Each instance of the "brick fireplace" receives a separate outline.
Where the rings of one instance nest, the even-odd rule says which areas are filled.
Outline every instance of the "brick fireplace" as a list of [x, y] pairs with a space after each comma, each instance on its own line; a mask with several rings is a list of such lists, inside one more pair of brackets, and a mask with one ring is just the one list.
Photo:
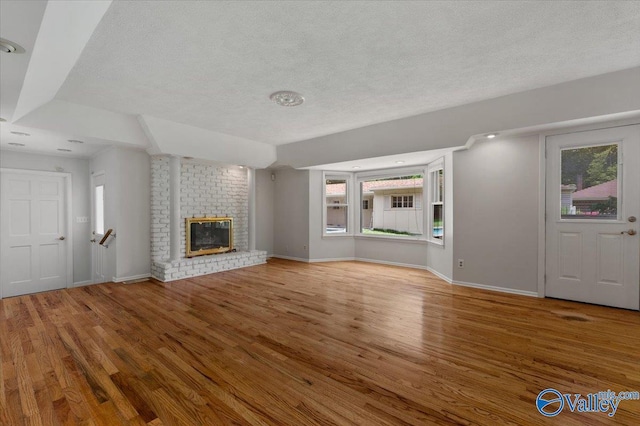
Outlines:
[[[170, 158], [166, 156], [152, 156], [151, 169], [151, 240], [152, 276], [162, 281], [168, 281], [264, 263], [266, 263], [266, 251], [249, 250], [249, 180], [247, 170], [232, 166], [223, 166], [199, 163], [192, 160], [180, 159], [179, 182], [179, 197], [180, 225], [179, 242], [180, 252], [178, 257], [171, 260], [171, 183]], [[186, 258], [186, 217], [233, 217], [233, 244], [237, 252], [200, 256], [193, 258]]]

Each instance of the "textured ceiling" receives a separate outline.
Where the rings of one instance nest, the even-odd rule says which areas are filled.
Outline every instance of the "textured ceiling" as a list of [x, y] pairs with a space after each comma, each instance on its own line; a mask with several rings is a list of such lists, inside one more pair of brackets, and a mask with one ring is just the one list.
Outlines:
[[[271, 144], [283, 144], [417, 114], [640, 65], [640, 2], [267, 2], [115, 1], [106, 13], [56, 98], [125, 113], [144, 114]], [[272, 92], [285, 89], [298, 91], [306, 97], [306, 103], [293, 109], [277, 106], [268, 99]]]

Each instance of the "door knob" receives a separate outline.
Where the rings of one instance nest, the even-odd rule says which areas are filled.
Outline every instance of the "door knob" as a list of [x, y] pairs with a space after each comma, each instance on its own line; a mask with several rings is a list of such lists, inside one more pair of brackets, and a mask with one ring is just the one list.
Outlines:
[[636, 222], [636, 220], [637, 220], [635, 216], [630, 216], [628, 219], [628, 221], [634, 223], [632, 222]]
[[631, 236], [636, 235], [636, 231], [634, 229], [630, 229], [626, 231], [622, 231], [621, 234], [625, 234], [625, 233]]
[[62, 241], [63, 240], [65, 240], [65, 237], [63, 236], [59, 237], [58, 239]]

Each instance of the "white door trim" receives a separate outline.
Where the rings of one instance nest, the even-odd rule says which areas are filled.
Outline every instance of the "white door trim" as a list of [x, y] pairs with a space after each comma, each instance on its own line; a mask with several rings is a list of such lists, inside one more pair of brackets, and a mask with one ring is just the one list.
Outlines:
[[[72, 204], [72, 174], [69, 172], [53, 172], [36, 170], [5, 168], [0, 168], [0, 174], [5, 173], [24, 174], [42, 176], [51, 176], [64, 178], [66, 203], [65, 208], [65, 219], [69, 244], [66, 244], [67, 250], [66, 256], [67, 258], [66, 266], [67, 272], [67, 277], [66, 288], [70, 288], [73, 287], [73, 237]], [[0, 299], [3, 298], [3, 287], [0, 282]]]
[[546, 289], [545, 283], [546, 265], [546, 221], [545, 217], [546, 211], [546, 138], [548, 137], [571, 133], [585, 132], [595, 130], [600, 130], [618, 127], [638, 125], [640, 122], [638, 118], [624, 120], [573, 127], [559, 129], [555, 129], [540, 133], [539, 138], [539, 190], [538, 198], [539, 202], [538, 217], [538, 297], [544, 298]]

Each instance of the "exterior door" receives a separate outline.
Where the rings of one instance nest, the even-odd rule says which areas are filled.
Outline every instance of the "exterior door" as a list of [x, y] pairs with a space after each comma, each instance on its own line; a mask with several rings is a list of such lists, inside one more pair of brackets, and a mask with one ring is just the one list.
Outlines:
[[0, 282], [3, 297], [8, 297], [63, 288], [68, 286], [67, 244], [70, 244], [66, 231], [67, 222], [65, 178], [57, 176], [2, 171], [0, 218], [1, 269]]
[[640, 125], [628, 126], [547, 137], [546, 142], [547, 155], [546, 222], [546, 296], [636, 310], [640, 309], [640, 244], [638, 220], [640, 216]]
[[93, 283], [101, 283], [106, 282], [105, 275], [105, 271], [107, 263], [106, 256], [106, 248], [99, 244], [105, 233], [105, 174], [97, 174], [92, 176], [92, 237], [91, 241], [92, 259], [92, 277]]

